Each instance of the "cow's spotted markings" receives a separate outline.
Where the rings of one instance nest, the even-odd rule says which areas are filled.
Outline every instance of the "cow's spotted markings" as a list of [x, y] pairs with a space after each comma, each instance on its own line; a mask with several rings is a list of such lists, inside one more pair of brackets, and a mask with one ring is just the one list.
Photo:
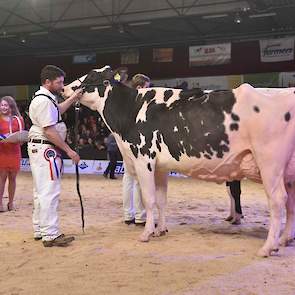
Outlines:
[[260, 111], [259, 107], [255, 106], [253, 108], [255, 112], [259, 113]]
[[152, 172], [152, 168], [150, 163], [148, 163], [147, 166], [148, 170]]
[[167, 90], [164, 92], [164, 101], [167, 102], [168, 101], [171, 96], [172, 98], [173, 92], [173, 90], [171, 89]]
[[287, 122], [291, 119], [291, 115], [290, 112], [287, 112], [284, 117], [286, 122]]
[[[232, 132], [238, 130], [238, 122], [240, 119], [238, 115], [231, 113], [236, 100], [232, 91], [214, 91], [208, 94], [204, 94], [200, 89], [195, 89], [187, 91], [181, 91], [179, 95], [179, 99], [171, 103], [168, 108], [165, 102], [156, 104], [155, 99], [156, 91], [153, 89], [149, 90], [143, 95], [137, 91], [119, 83], [114, 83], [111, 90], [108, 94], [103, 112], [103, 116], [113, 132], [119, 133], [123, 140], [128, 142], [133, 153], [136, 158], [140, 155], [147, 156], [151, 159], [155, 159], [157, 151], [161, 152], [161, 144], [164, 143], [167, 147], [171, 155], [175, 160], [179, 161], [182, 154], [192, 157], [212, 159], [212, 157], [222, 158], [225, 153], [229, 152], [229, 138], [226, 132], [224, 123], [225, 119], [225, 113], [231, 115], [233, 122], [230, 128]], [[148, 103], [146, 114], [146, 121], [140, 121], [136, 122], [136, 117], [144, 102]], [[163, 99], [167, 101], [174, 93], [173, 88], [165, 91]], [[104, 73], [97, 73], [97, 79], [101, 81], [105, 80]], [[151, 147], [154, 134], [156, 135], [155, 146]], [[141, 136], [144, 136], [144, 142], [141, 142]], [[85, 91], [91, 92], [89, 88]], [[139, 150], [139, 145], [143, 145]]]

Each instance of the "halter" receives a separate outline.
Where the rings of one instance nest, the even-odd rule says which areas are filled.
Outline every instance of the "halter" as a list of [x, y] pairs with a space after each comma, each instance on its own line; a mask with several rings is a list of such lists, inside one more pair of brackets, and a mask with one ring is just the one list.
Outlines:
[[80, 85], [79, 86], [75, 86], [71, 88], [74, 90], [74, 91], [78, 89], [82, 89], [83, 93], [84, 93], [86, 88], [89, 87], [94, 87], [105, 86], [105, 87], [109, 85], [110, 85], [110, 81], [109, 80], [105, 80], [101, 83], [92, 83], [94, 84], [86, 83], [84, 82], [86, 78], [85, 77], [84, 81], [81, 81], [80, 78], [76, 79], [80, 82]]

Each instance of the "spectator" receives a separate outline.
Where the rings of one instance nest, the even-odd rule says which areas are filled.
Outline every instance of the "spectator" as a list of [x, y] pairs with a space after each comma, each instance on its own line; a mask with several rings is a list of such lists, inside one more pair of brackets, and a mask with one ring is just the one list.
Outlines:
[[119, 152], [118, 149], [116, 141], [113, 135], [111, 133], [108, 137], [106, 142], [107, 146], [107, 150], [109, 159], [109, 163], [106, 169], [103, 174], [106, 179], [110, 174], [110, 179], [116, 179], [115, 175], [114, 175], [117, 163], [118, 153]]
[[[14, 210], [14, 200], [16, 185], [16, 177], [18, 172], [20, 168], [20, 162], [21, 154], [20, 143], [0, 143], [0, 212], [5, 212], [2, 201], [5, 187], [5, 185], [8, 178], [8, 194], [9, 200], [7, 206], [7, 210], [10, 211]], [[4, 96], [0, 101], [0, 134], [7, 134], [22, 130], [24, 125], [24, 123], [16, 104], [15, 100], [9, 96]]]
[[[125, 168], [125, 172], [123, 176], [123, 200], [124, 218], [124, 222], [128, 225], [134, 223], [139, 226], [145, 226], [146, 214], [143, 204], [141, 191], [140, 186], [138, 180], [128, 173], [128, 172]], [[146, 88], [150, 86], [150, 78], [142, 74], [136, 74], [131, 80], [130, 84], [132, 88], [138, 89], [142, 88]]]

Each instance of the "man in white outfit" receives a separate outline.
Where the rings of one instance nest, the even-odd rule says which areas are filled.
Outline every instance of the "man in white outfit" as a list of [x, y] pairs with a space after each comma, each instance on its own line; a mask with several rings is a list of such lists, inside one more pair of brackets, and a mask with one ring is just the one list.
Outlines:
[[32, 124], [29, 133], [28, 151], [33, 179], [33, 189], [34, 199], [33, 220], [34, 240], [42, 240], [44, 247], [61, 246], [66, 246], [74, 240], [74, 237], [66, 236], [60, 233], [58, 219], [58, 206], [61, 188], [62, 161], [60, 151], [62, 150], [77, 164], [80, 159], [78, 154], [74, 151], [65, 143], [66, 133], [66, 127], [62, 120], [61, 115], [74, 103], [81, 97], [81, 90], [76, 91], [71, 98], [59, 104], [56, 98], [63, 90], [65, 73], [59, 68], [55, 66], [49, 65], [43, 68], [41, 72], [41, 87], [35, 94], [31, 102], [29, 109], [29, 114]]
[[[146, 213], [144, 208], [140, 186], [138, 180], [133, 177], [125, 170], [123, 177], [123, 200], [124, 216], [125, 224], [129, 225], [130, 224], [134, 224], [140, 226], [145, 226], [146, 217]], [[135, 89], [146, 88], [150, 87], [150, 78], [142, 74], [136, 74], [131, 80], [130, 86]]]

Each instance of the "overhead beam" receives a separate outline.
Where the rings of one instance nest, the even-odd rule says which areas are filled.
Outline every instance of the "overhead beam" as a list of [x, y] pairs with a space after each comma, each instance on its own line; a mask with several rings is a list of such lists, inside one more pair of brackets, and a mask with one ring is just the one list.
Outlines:
[[[72, 39], [72, 38], [60, 32], [59, 31], [44, 25], [38, 22], [33, 21], [28, 18], [21, 15], [4, 7], [0, 6], [0, 10], [7, 12], [33, 25], [43, 29], [44, 30], [48, 30], [48, 31], [67, 39], [72, 42], [76, 43], [78, 45], [86, 45], [81, 42], [77, 41], [76, 39]], [[20, 0], [22, 1], [24, 0]]]

